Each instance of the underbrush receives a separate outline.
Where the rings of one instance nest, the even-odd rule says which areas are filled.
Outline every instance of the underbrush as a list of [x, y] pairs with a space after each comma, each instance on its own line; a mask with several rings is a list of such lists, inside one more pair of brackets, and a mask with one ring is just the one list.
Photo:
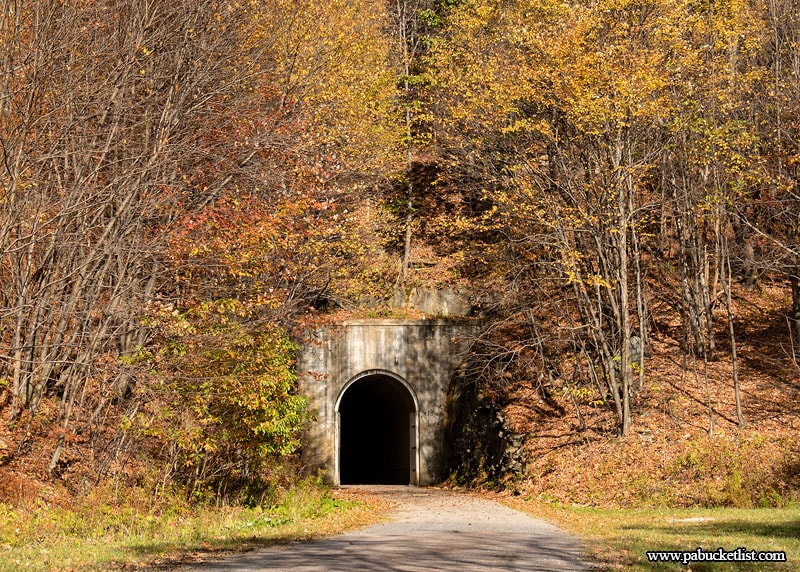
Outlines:
[[39, 570], [103, 569], [164, 561], [198, 560], [226, 551], [241, 550], [268, 543], [335, 533], [370, 522], [374, 518], [364, 504], [356, 501], [336, 499], [317, 479], [304, 479], [287, 488], [277, 488], [265, 497], [265, 503], [251, 507], [231, 506], [191, 505], [185, 501], [185, 494], [172, 493], [155, 496], [142, 489], [119, 489], [112, 483], [97, 489], [68, 507], [39, 500], [16, 506], [0, 504], [0, 571]]
[[800, 466], [800, 445], [795, 438], [769, 438], [763, 435], [740, 436], [736, 438], [716, 438], [700, 435], [686, 442], [686, 452], [678, 456], [665, 473], [667, 479], [674, 482], [668, 489], [667, 499], [671, 499], [673, 505], [720, 506], [745, 508], [785, 506], [790, 501], [800, 499], [800, 476], [797, 471]]
[[526, 479], [513, 485], [544, 500], [574, 505], [613, 508], [650, 507], [780, 507], [800, 499], [800, 443], [796, 438], [763, 436], [759, 434], [710, 435], [699, 433], [694, 435], [675, 438], [665, 435], [656, 435], [646, 442], [635, 436], [627, 439], [614, 438], [588, 444], [575, 443], [569, 446], [571, 454], [560, 451], [547, 454], [534, 460], [528, 468]]

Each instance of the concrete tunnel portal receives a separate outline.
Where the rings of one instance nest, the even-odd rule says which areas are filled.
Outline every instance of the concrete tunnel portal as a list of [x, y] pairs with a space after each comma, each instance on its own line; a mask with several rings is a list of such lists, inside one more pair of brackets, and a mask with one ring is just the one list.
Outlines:
[[445, 453], [446, 404], [451, 378], [479, 324], [471, 319], [438, 318], [417, 320], [372, 319], [347, 321], [322, 327], [310, 334], [298, 357], [299, 391], [306, 398], [314, 418], [306, 429], [301, 457], [308, 472], [322, 470], [324, 478], [333, 485], [350, 484], [379, 484], [430, 485], [438, 483], [446, 476]]
[[338, 402], [338, 452], [340, 484], [382, 484], [401, 485], [416, 484], [417, 464], [417, 403], [412, 391], [403, 381], [385, 373], [372, 373], [358, 377], [346, 386]]

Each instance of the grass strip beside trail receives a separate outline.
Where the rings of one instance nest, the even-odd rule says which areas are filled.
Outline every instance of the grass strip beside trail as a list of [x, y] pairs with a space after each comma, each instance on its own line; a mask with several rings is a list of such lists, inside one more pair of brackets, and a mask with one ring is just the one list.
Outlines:
[[[588, 544], [587, 556], [603, 570], [673, 571], [682, 570], [723, 572], [732, 571], [800, 572], [800, 503], [783, 508], [738, 509], [732, 508], [674, 509], [670, 508], [648, 509], [604, 509], [547, 504], [536, 501], [507, 498], [507, 504], [546, 519], [585, 539]], [[647, 561], [646, 551], [693, 551], [700, 547], [703, 551], [733, 550], [741, 547], [758, 551], [786, 551], [787, 563], [707, 562], [691, 562], [688, 567], [677, 563], [652, 563]]]
[[147, 514], [123, 507], [99, 506], [90, 512], [86, 506], [75, 509], [53, 508], [42, 505], [24, 508], [11, 508], [0, 504], [0, 572], [33, 571], [53, 571], [133, 569], [155, 565], [160, 569], [171, 564], [196, 563], [273, 544], [336, 534], [368, 525], [380, 519], [386, 508], [377, 500], [367, 497], [351, 497], [322, 490], [313, 493], [306, 490], [301, 495], [290, 495], [279, 505], [266, 508], [218, 507], [183, 509], [159, 515]]

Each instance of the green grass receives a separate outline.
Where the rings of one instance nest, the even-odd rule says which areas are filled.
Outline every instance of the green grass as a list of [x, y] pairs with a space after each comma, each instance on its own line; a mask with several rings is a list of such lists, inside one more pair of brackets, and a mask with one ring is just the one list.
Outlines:
[[307, 485], [288, 492], [277, 505], [262, 508], [224, 507], [192, 508], [178, 503], [156, 510], [145, 510], [127, 505], [93, 504], [90, 498], [73, 508], [53, 507], [40, 503], [27, 507], [13, 508], [0, 504], [0, 572], [25, 570], [38, 571], [104, 570], [170, 562], [195, 562], [271, 544], [333, 534], [369, 524], [378, 517], [365, 502], [334, 499], [325, 489]]
[[[800, 571], [800, 505], [796, 504], [783, 508], [736, 509], [730, 508], [695, 509], [625, 509], [613, 510], [564, 506], [531, 502], [513, 502], [514, 506], [556, 522], [589, 542], [589, 557], [606, 570], [683, 570], [723, 572], [728, 571]], [[734, 550], [740, 547], [760, 551], [786, 551], [787, 563], [710, 563], [692, 562], [689, 567], [674, 563], [648, 563], [645, 552], [670, 550], [692, 551], [699, 547], [707, 551]]]

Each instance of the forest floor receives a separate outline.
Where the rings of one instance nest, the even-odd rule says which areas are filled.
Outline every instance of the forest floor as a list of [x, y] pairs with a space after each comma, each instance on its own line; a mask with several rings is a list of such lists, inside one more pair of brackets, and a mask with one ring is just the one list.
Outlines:
[[734, 297], [735, 327], [738, 356], [738, 372], [744, 428], [738, 426], [734, 393], [730, 337], [723, 307], [715, 311], [717, 354], [709, 363], [684, 358], [680, 348], [682, 329], [670, 301], [657, 298], [651, 309], [654, 317], [650, 346], [652, 358], [645, 361], [643, 383], [634, 405], [631, 435], [623, 438], [616, 436], [616, 418], [608, 406], [598, 403], [597, 397], [572, 400], [567, 389], [548, 392], [556, 407], [542, 399], [542, 389], [532, 382], [518, 384], [510, 393], [509, 404], [503, 411], [507, 426], [516, 434], [524, 436], [524, 469], [507, 479], [503, 486], [546, 502], [558, 502], [576, 506], [621, 507], [696, 506], [776, 506], [800, 497], [800, 357], [793, 354], [788, 319], [789, 307], [787, 286], [766, 284], [758, 290], [737, 290]]

